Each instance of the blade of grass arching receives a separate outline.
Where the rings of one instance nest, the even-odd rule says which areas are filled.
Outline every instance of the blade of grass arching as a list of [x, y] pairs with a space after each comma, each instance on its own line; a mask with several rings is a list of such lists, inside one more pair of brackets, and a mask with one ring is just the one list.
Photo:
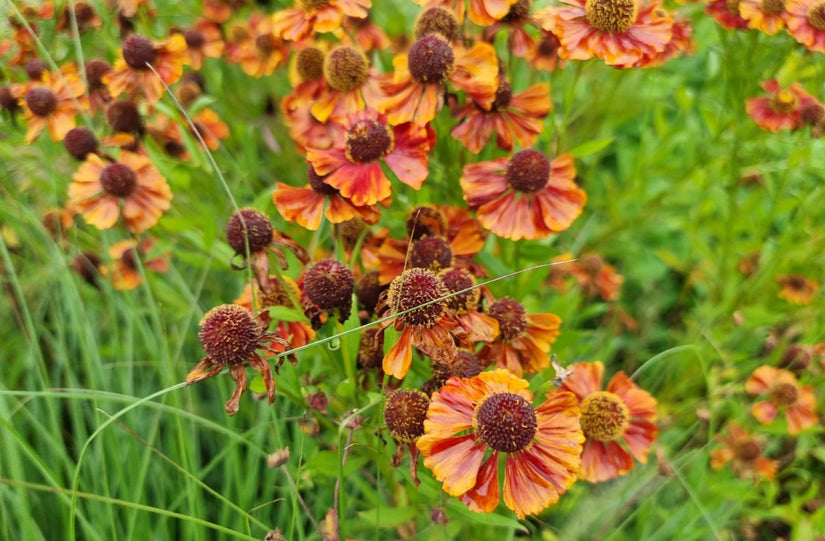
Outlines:
[[63, 495], [71, 495], [73, 500], [80, 498], [87, 500], [102, 502], [109, 506], [116, 506], [133, 507], [142, 511], [191, 523], [211, 529], [228, 535], [234, 538], [252, 541], [260, 541], [259, 538], [240, 533], [218, 524], [194, 517], [139, 503], [113, 498], [104, 497], [96, 494], [72, 491], [67, 489], [34, 483], [17, 481], [8, 479], [0, 479], [0, 484], [5, 484], [22, 487], [26, 489]]

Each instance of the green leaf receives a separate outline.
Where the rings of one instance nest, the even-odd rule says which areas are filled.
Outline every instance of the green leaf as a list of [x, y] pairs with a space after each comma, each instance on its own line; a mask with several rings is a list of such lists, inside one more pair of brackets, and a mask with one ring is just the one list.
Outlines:
[[272, 320], [277, 321], [295, 322], [300, 321], [307, 322], [307, 319], [303, 312], [283, 306], [271, 306], [269, 309], [269, 313]]
[[594, 154], [609, 146], [613, 142], [614, 138], [605, 138], [603, 139], [599, 139], [587, 142], [572, 149], [568, 153], [573, 155], [576, 158], [580, 158]]
[[487, 526], [505, 528], [525, 533], [529, 533], [528, 529], [516, 519], [493, 513], [477, 513], [470, 510], [457, 500], [449, 500], [446, 507], [450, 514], [455, 514], [475, 523]]
[[[306, 462], [306, 468], [326, 476], [333, 477], [337, 477], [339, 472], [340, 459], [337, 452], [329, 451], [320, 451]], [[367, 461], [366, 457], [350, 454], [343, 469], [343, 473], [345, 477], [351, 475], [364, 465]]]
[[416, 508], [412, 507], [402, 507], [398, 508], [388, 507], [382, 507], [378, 513], [374, 509], [363, 511], [357, 513], [359, 519], [372, 526], [382, 528], [392, 528], [415, 519], [418, 512]]

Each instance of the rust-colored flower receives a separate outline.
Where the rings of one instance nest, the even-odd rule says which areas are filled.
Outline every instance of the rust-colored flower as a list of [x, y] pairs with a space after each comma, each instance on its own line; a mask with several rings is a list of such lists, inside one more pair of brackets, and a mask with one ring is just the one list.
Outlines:
[[431, 121], [444, 104], [445, 85], [449, 82], [455, 87], [462, 90], [484, 109], [489, 109], [495, 100], [499, 69], [494, 47], [481, 41], [468, 50], [451, 44], [441, 35], [433, 33], [425, 35], [415, 42], [406, 54], [397, 55], [393, 60], [394, 72], [383, 77], [380, 84], [385, 96], [378, 109], [386, 113], [391, 125], [412, 122], [423, 125]]
[[479, 351], [479, 358], [487, 365], [494, 363], [499, 368], [505, 368], [520, 377], [524, 372], [531, 373], [538, 372], [550, 365], [547, 353], [560, 333], [561, 318], [552, 313], [528, 314], [523, 305], [517, 301], [504, 297], [487, 306], [486, 314], [498, 320], [499, 332], [498, 337]]
[[511, 152], [516, 141], [522, 148], [532, 147], [543, 129], [543, 120], [551, 108], [548, 83], [539, 83], [519, 93], [514, 93], [510, 82], [501, 76], [495, 100], [488, 111], [474, 102], [465, 105], [455, 115], [457, 119], [463, 121], [451, 130], [451, 135], [460, 141], [472, 152], [476, 154], [482, 151], [495, 133], [498, 148]]
[[[517, 0], [470, 0], [469, 4], [469, 17], [470, 21], [477, 25], [484, 26], [488, 26], [506, 17], [510, 10], [511, 6], [517, 2]], [[443, 6], [449, 9], [453, 12], [460, 23], [463, 23], [467, 10], [466, 6], [467, 0], [412, 0], [417, 4], [422, 5], [426, 9], [434, 7]]]
[[88, 98], [84, 96], [86, 87], [74, 68], [70, 67], [64, 69], [62, 73], [52, 73], [44, 71], [40, 80], [12, 87], [12, 95], [17, 98], [27, 124], [26, 142], [31, 143], [47, 128], [52, 141], [62, 141], [68, 131], [76, 126], [76, 116], [80, 111], [89, 107]]
[[[102, 81], [106, 84], [111, 95], [115, 98], [123, 93], [129, 101], [142, 96], [150, 106], [157, 102], [163, 94], [164, 90], [163, 82], [170, 86], [181, 78], [183, 71], [183, 66], [188, 60], [186, 40], [182, 34], [174, 34], [165, 40], [153, 42], [143, 36], [132, 34], [124, 40], [119, 56], [113, 67], [113, 70], [102, 77]], [[148, 67], [147, 63], [153, 67], [158, 76]]]
[[617, 273], [615, 267], [607, 263], [601, 255], [593, 253], [588, 253], [581, 256], [579, 260], [569, 267], [571, 273], [575, 278], [578, 286], [586, 296], [591, 297], [598, 295], [605, 301], [614, 301], [618, 299], [624, 277]]
[[748, 21], [740, 15], [740, 0], [711, 0], [705, 8], [706, 13], [710, 15], [721, 25], [725, 28], [731, 30], [747, 30], [749, 26]]
[[787, 0], [785, 17], [789, 34], [800, 43], [812, 51], [825, 52], [825, 0]]
[[537, 407], [533, 407], [533, 396], [527, 389], [528, 383], [505, 370], [497, 370], [466, 379], [453, 377], [433, 395], [424, 426], [425, 434], [419, 438], [417, 445], [424, 458], [424, 464], [443, 485], [443, 489], [451, 495], [459, 497], [463, 503], [476, 512], [492, 512], [498, 505], [500, 498], [498, 475], [500, 454], [505, 455], [503, 501], [519, 518], [538, 513], [556, 501], [575, 481], [580, 462], [581, 444], [584, 439], [579, 423], [575, 395], [567, 392], [555, 392]]
[[148, 157], [123, 150], [117, 162], [107, 164], [100, 156], [90, 153], [73, 176], [68, 195], [68, 207], [76, 213], [82, 214], [86, 221], [99, 229], [108, 229], [114, 226], [121, 215], [128, 231], [141, 232], [155, 225], [164, 212], [170, 208], [172, 193], [166, 181]]
[[719, 440], [723, 447], [711, 450], [711, 466], [715, 471], [720, 469], [730, 462], [733, 470], [740, 478], [746, 479], [751, 478], [755, 481], [762, 479], [772, 480], [777, 472], [779, 461], [763, 456], [763, 444], [756, 438], [751, 435], [743, 428], [734, 422], [729, 422], [727, 434]]
[[295, 7], [281, 10], [272, 15], [274, 30], [280, 38], [290, 41], [301, 41], [310, 37], [315, 33], [328, 33], [337, 30], [341, 27], [344, 16], [362, 19], [367, 17], [368, 11], [372, 4], [372, 0], [295, 0]]
[[465, 165], [460, 182], [466, 201], [471, 209], [477, 210], [477, 218], [482, 225], [499, 236], [513, 240], [545, 238], [551, 234], [566, 230], [581, 213], [587, 198], [586, 193], [575, 184], [576, 174], [572, 155], [564, 154], [550, 161], [545, 155], [533, 148], [517, 152], [510, 159], [504, 158]]
[[561, 68], [566, 64], [566, 60], [558, 55], [561, 45], [559, 38], [552, 32], [542, 29], [541, 34], [541, 39], [537, 42], [529, 59], [532, 67], [537, 70], [542, 70], [551, 72]]
[[388, 48], [391, 42], [382, 28], [374, 23], [368, 14], [366, 18], [360, 18], [345, 16], [342, 25], [345, 32], [342, 38], [345, 43], [349, 41], [350, 36], [352, 36], [356, 45], [366, 52], [377, 51], [382, 51]]
[[434, 132], [429, 128], [408, 123], [390, 127], [386, 122], [386, 117], [368, 109], [348, 117], [332, 149], [307, 149], [307, 158], [317, 174], [325, 177], [322, 182], [336, 189], [356, 206], [372, 205], [385, 200], [391, 195], [391, 185], [381, 168], [382, 161], [392, 170], [401, 181], [418, 191], [428, 175], [428, 153], [434, 142]]
[[[265, 311], [272, 307], [283, 307], [296, 310], [301, 310], [300, 300], [302, 295], [300, 288], [296, 282], [284, 274], [280, 276], [270, 275], [269, 280], [269, 292], [264, 292], [260, 287], [256, 286], [253, 304], [252, 288], [249, 283], [245, 284], [242, 294], [233, 302], [254, 312]], [[276, 327], [276, 332], [290, 343], [292, 349], [301, 347], [311, 342], [315, 337], [315, 332], [306, 321], [283, 321], [279, 320]]]
[[[113, 261], [112, 265], [104, 269], [104, 274], [112, 281], [113, 287], [117, 290], [133, 290], [143, 282], [140, 267], [162, 273], [168, 270], [168, 258], [164, 256], [153, 257], [148, 259], [144, 257], [151, 252], [154, 242], [150, 237], [138, 243], [135, 239], [128, 239], [114, 243], [109, 249], [109, 254]], [[139, 258], [144, 258], [140, 262]]]
[[539, 26], [530, 13], [531, 0], [516, 0], [510, 7], [506, 15], [499, 20], [491, 24], [484, 29], [483, 40], [493, 43], [496, 33], [503, 29], [507, 29], [507, 49], [516, 56], [522, 58], [528, 57], [534, 54], [536, 43], [535, 39], [526, 30], [526, 25]]
[[200, 70], [203, 66], [204, 58], [221, 58], [223, 54], [225, 45], [220, 26], [216, 23], [207, 19], [199, 19], [189, 28], [181, 31], [186, 43], [186, 49], [189, 56], [189, 63], [194, 70]]
[[475, 280], [471, 273], [465, 269], [454, 267], [441, 270], [438, 275], [449, 291], [453, 295], [447, 299], [448, 309], [456, 315], [459, 323], [464, 330], [464, 335], [461, 340], [465, 347], [474, 347], [477, 342], [493, 342], [499, 334], [499, 320], [492, 316], [481, 312], [479, 304], [481, 296], [481, 288], [476, 286]]
[[808, 305], [812, 303], [815, 295], [819, 288], [819, 284], [813, 280], [801, 275], [795, 274], [788, 274], [775, 277], [781, 288], [779, 293], [779, 297], [793, 304]]
[[286, 46], [276, 32], [271, 18], [258, 13], [252, 13], [246, 24], [236, 24], [230, 31], [230, 41], [227, 45], [227, 56], [231, 62], [238, 64], [247, 75], [258, 78], [272, 74], [276, 68], [284, 63], [288, 54]]
[[747, 21], [749, 28], [757, 29], [768, 35], [773, 35], [785, 28], [785, 8], [786, 0], [742, 0], [739, 3], [739, 13], [743, 19]]
[[379, 86], [379, 76], [377, 70], [371, 68], [365, 54], [352, 46], [340, 46], [326, 53], [323, 63], [323, 74], [325, 82], [310, 108], [314, 117], [324, 124], [328, 121], [342, 122], [349, 114], [355, 114], [366, 108], [375, 109], [383, 96]]
[[794, 435], [805, 429], [813, 426], [819, 421], [815, 411], [815, 398], [812, 385], [799, 385], [795, 375], [789, 371], [764, 365], [757, 368], [745, 383], [745, 389], [749, 394], [760, 395], [767, 395], [767, 399], [755, 403], [752, 407], [752, 412], [754, 416], [760, 423], [767, 424], [773, 421], [782, 410], [784, 412], [789, 434]]
[[[405, 444], [410, 454], [410, 472], [414, 485], [419, 486], [419, 480], [417, 474], [418, 450], [415, 443], [424, 433], [424, 422], [426, 418], [430, 400], [426, 394], [416, 389], [405, 389], [396, 391], [387, 398], [384, 409], [384, 417], [385, 423], [395, 441]], [[403, 457], [403, 447], [398, 444], [396, 453], [393, 458], [393, 466], [398, 467]]]
[[348, 319], [351, 312], [355, 282], [354, 276], [351, 269], [346, 265], [334, 259], [326, 258], [313, 264], [304, 270], [303, 279], [304, 291], [308, 299], [319, 309], [330, 314], [337, 313], [339, 321], [343, 323]]
[[581, 412], [581, 426], [586, 438], [582, 455], [582, 462], [579, 477], [590, 482], [601, 482], [623, 475], [631, 471], [634, 465], [633, 458], [646, 464], [648, 453], [658, 431], [656, 424], [656, 400], [647, 392], [639, 388], [620, 370], [608, 382], [606, 390], [601, 391], [605, 366], [598, 361], [593, 363], [577, 363], [572, 366], [572, 374], [564, 380], [559, 389], [550, 393], [568, 391], [575, 393]]
[[290, 347], [288, 342], [275, 333], [267, 330], [269, 323], [269, 314], [265, 311], [257, 316], [244, 307], [234, 304], [224, 304], [210, 310], [201, 321], [199, 336], [202, 345], [207, 355], [190, 371], [186, 378], [186, 383], [190, 384], [219, 374], [224, 368], [228, 368], [236, 386], [230, 398], [225, 405], [226, 412], [231, 416], [238, 412], [240, 398], [247, 387], [245, 367], [247, 363], [262, 375], [267, 393], [268, 403], [273, 404], [275, 397], [275, 384], [271, 368], [265, 359], [256, 350], [263, 349], [269, 356], [284, 352]]
[[799, 83], [793, 83], [787, 88], [782, 88], [776, 80], [772, 79], [763, 82], [762, 87], [769, 95], [746, 99], [746, 110], [757, 125], [763, 129], [773, 132], [778, 132], [783, 129], [795, 130], [801, 127], [800, 111], [803, 106], [816, 101], [814, 97], [807, 93]]
[[566, 6], [547, 8], [536, 13], [536, 18], [542, 22], [542, 27], [559, 37], [561, 45], [558, 53], [563, 59], [584, 60], [594, 57], [601, 59], [607, 64], [619, 68], [644, 67], [646, 59], [651, 59], [663, 51], [672, 37], [672, 19], [661, 7], [657, 1], [633, 0], [561, 0]]
[[381, 329], [391, 325], [401, 333], [397, 341], [384, 356], [383, 368], [386, 373], [400, 379], [405, 377], [411, 365], [413, 346], [437, 362], [448, 362], [456, 356], [457, 351], [451, 331], [457, 326], [444, 298], [449, 293], [441, 280], [431, 271], [419, 268], [413, 268], [405, 271], [393, 281], [379, 309], [384, 316], [404, 312], [382, 324]]

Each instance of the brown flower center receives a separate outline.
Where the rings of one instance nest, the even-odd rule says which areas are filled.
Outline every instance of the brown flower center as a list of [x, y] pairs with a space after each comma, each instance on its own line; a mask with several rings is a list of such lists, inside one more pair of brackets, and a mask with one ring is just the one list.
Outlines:
[[346, 135], [346, 156], [353, 163], [368, 163], [377, 160], [393, 151], [394, 141], [393, 134], [390, 128], [375, 120], [365, 119], [357, 121], [348, 131]]
[[102, 60], [91, 60], [85, 64], [85, 72], [90, 90], [97, 90], [107, 87], [102, 81], [102, 76], [111, 71], [111, 66], [106, 62]]
[[314, 304], [323, 310], [328, 311], [336, 309], [346, 312], [347, 318], [351, 308], [354, 287], [354, 276], [351, 270], [345, 265], [333, 259], [324, 259], [307, 268], [304, 279], [304, 285], [307, 296]]
[[808, 22], [817, 30], [825, 30], [825, 1], [820, 1], [814, 5], [808, 10], [807, 17]]
[[514, 190], [526, 193], [533, 193], [541, 190], [547, 185], [551, 170], [551, 166], [549, 161], [545, 155], [538, 151], [531, 149], [527, 149], [519, 152], [512, 156], [507, 165], [506, 176], [508, 183]]
[[510, 105], [513, 95], [511, 83], [501, 76], [499, 83], [499, 85], [496, 91], [495, 98], [493, 105], [493, 109], [503, 109]]
[[188, 48], [195, 49], [199, 49], [203, 47], [205, 43], [205, 38], [203, 34], [200, 30], [196, 29], [188, 29], [183, 33], [184, 37], [186, 43]]
[[519, 451], [527, 447], [532, 441], [537, 429], [537, 418], [531, 405], [525, 398], [513, 393], [497, 393], [482, 401], [476, 408], [473, 419], [474, 426], [478, 431], [479, 437], [492, 448], [497, 451], [511, 453]]
[[470, 273], [464, 269], [456, 268], [449, 268], [439, 273], [439, 277], [448, 289], [450, 293], [463, 292], [452, 296], [447, 299], [448, 308], [456, 314], [460, 315], [470, 310], [477, 308], [481, 292], [479, 288], [475, 288], [467, 290], [475, 285], [475, 281]]
[[785, 11], [786, 0], [762, 0], [761, 5], [761, 10], [766, 14], [773, 15], [777, 15]]
[[324, 73], [328, 83], [332, 88], [344, 92], [353, 90], [361, 87], [366, 80], [369, 68], [367, 60], [363, 53], [351, 47], [344, 46], [336, 49], [329, 53], [324, 64]]
[[825, 120], [825, 107], [818, 103], [812, 101], [800, 107], [800, 119], [805, 125], [816, 126]]
[[751, 462], [757, 459], [761, 453], [761, 449], [758, 443], [753, 439], [748, 437], [737, 441], [731, 446], [735, 456], [738, 459], [745, 462]]
[[277, 45], [276, 38], [271, 34], [267, 33], [259, 35], [255, 38], [255, 45], [259, 58], [268, 58], [273, 52]]
[[143, 131], [143, 121], [136, 105], [130, 101], [126, 100], [119, 100], [108, 106], [106, 110], [106, 119], [108, 124], [115, 132], [132, 133], [138, 133]]
[[323, 51], [316, 47], [307, 47], [299, 52], [296, 58], [296, 71], [303, 81], [315, 81], [319, 79], [323, 76], [323, 70], [325, 58]]
[[337, 189], [325, 183], [324, 180], [328, 175], [321, 176], [316, 173], [313, 167], [310, 164], [307, 169], [307, 180], [311, 187], [316, 193], [324, 195], [333, 195], [339, 192]]
[[114, 163], [105, 167], [101, 173], [100, 178], [101, 185], [104, 191], [112, 196], [124, 198], [130, 196], [135, 190], [137, 186], [137, 175], [131, 168], [124, 164], [120, 163]]
[[42, 87], [33, 87], [26, 92], [24, 97], [26, 104], [33, 114], [43, 117], [47, 117], [56, 109], [58, 101], [56, 95], [49, 89]]
[[444, 37], [447, 41], [451, 43], [456, 41], [460, 35], [460, 26], [454, 14], [449, 10], [442, 7], [433, 7], [422, 12], [415, 23], [414, 32], [416, 39], [420, 39], [428, 34], [437, 33]]
[[211, 309], [204, 317], [200, 323], [199, 339], [208, 357], [220, 365], [232, 365], [244, 362], [252, 356], [264, 331], [258, 320], [254, 318], [252, 312], [241, 306], [233, 304], [226, 304]]
[[137, 270], [138, 266], [138, 255], [136, 249], [133, 247], [129, 247], [121, 254], [120, 259], [125, 268], [132, 270]]
[[517, 0], [510, 8], [508, 12], [502, 20], [503, 23], [517, 22], [529, 16], [531, 0]]
[[621, 34], [627, 32], [635, 22], [638, 15], [638, 5], [637, 0], [587, 0], [585, 6], [585, 17], [592, 27], [603, 32], [617, 34]]
[[429, 34], [421, 38], [413, 45], [408, 53], [408, 68], [413, 81], [422, 84], [442, 82], [453, 70], [455, 57], [451, 46], [443, 39], [434, 34]]
[[330, 0], [298, 0], [299, 4], [307, 11], [319, 9], [329, 5]]
[[580, 403], [580, 422], [585, 435], [597, 441], [606, 442], [615, 440], [623, 434], [628, 427], [630, 419], [628, 407], [616, 394], [603, 391], [590, 394]]
[[427, 268], [436, 272], [441, 269], [451, 266], [452, 262], [452, 250], [447, 240], [442, 237], [434, 236], [428, 236], [422, 238], [414, 243], [410, 255], [410, 265], [413, 267]]
[[415, 441], [424, 434], [424, 422], [430, 401], [426, 394], [418, 390], [399, 390], [388, 398], [385, 407], [384, 416], [386, 424], [390, 431], [393, 438], [399, 441], [411, 443]]
[[432, 207], [426, 206], [422, 206], [413, 210], [408, 217], [406, 224], [406, 231], [412, 240], [417, 240], [425, 236], [435, 236], [442, 235], [446, 232], [447, 228], [446, 222], [441, 212]]
[[797, 96], [789, 89], [783, 89], [770, 98], [770, 105], [771, 109], [780, 114], [787, 114], [792, 112], [796, 108], [797, 102]]
[[157, 58], [157, 53], [151, 41], [139, 35], [133, 34], [124, 40], [122, 50], [124, 60], [132, 69], [139, 70], [144, 70], [148, 69], [146, 64], [153, 64]]
[[93, 133], [87, 128], [80, 127], [71, 129], [66, 135], [63, 142], [66, 149], [73, 157], [79, 160], [84, 160], [88, 154], [96, 151], [98, 147], [98, 143]]
[[261, 251], [272, 242], [273, 228], [267, 216], [257, 210], [246, 208], [234, 213], [231, 217], [226, 228], [227, 241], [236, 253], [242, 255], [247, 253], [246, 241], [248, 233], [249, 253], [251, 254]]
[[554, 34], [546, 34], [538, 44], [537, 51], [537, 56], [544, 58], [551, 58], [556, 55], [560, 45], [559, 39]]
[[413, 309], [412, 311], [399, 315], [397, 319], [406, 325], [432, 327], [444, 315], [446, 308], [446, 302], [442, 300], [417, 308], [421, 305], [444, 297], [448, 294], [448, 290], [437, 276], [429, 270], [420, 268], [413, 268], [405, 271], [391, 282], [388, 293], [388, 305], [393, 312], [402, 312]]
[[488, 315], [496, 319], [499, 323], [501, 337], [506, 341], [516, 338], [524, 332], [527, 324], [526, 315], [526, 311], [520, 303], [512, 299], [507, 298], [503, 298], [498, 300], [489, 306], [487, 311]]
[[769, 398], [770, 402], [777, 406], [789, 406], [794, 404], [798, 400], [799, 394], [799, 389], [794, 383], [788, 382], [777, 382], [770, 387], [769, 392]]

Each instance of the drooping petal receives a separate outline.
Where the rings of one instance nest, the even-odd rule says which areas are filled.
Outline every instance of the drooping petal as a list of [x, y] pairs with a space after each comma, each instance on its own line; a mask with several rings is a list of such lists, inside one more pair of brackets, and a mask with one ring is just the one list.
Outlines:
[[417, 446], [424, 457], [424, 464], [443, 485], [443, 489], [451, 495], [460, 496], [469, 490], [475, 485], [478, 474], [487, 446], [475, 434], [446, 438], [439, 435], [424, 434], [417, 442]]
[[402, 331], [397, 342], [391, 348], [383, 358], [383, 368], [384, 372], [399, 379], [403, 379], [409, 370], [412, 358], [412, 341], [413, 327], [409, 326]]
[[492, 512], [497, 506], [499, 502], [498, 462], [498, 452], [494, 451], [483, 464], [480, 469], [477, 476], [475, 485], [468, 491], [461, 496], [460, 500], [472, 510], [478, 512]]
[[579, 473], [579, 477], [590, 482], [601, 482], [618, 477], [632, 470], [633, 466], [633, 457], [615, 441], [605, 443], [588, 439], [585, 443], [582, 455], [582, 463]]

